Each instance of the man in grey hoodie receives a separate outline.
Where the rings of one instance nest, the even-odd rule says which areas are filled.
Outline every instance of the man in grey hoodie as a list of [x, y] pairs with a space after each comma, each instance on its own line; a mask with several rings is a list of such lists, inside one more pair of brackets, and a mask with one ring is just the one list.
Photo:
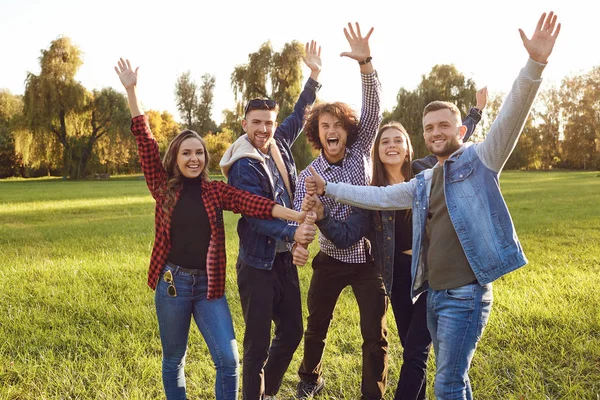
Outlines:
[[[243, 215], [238, 222], [239, 248], [237, 264], [237, 280], [245, 324], [242, 381], [243, 398], [247, 400], [274, 398], [280, 387], [283, 377], [303, 335], [302, 309], [298, 275], [296, 267], [292, 261], [292, 248], [296, 243], [306, 246], [314, 239], [316, 228], [313, 224], [292, 225], [282, 220], [265, 221]], [[314, 103], [320, 85], [317, 81], [321, 68], [320, 47], [313, 41], [306, 45], [305, 64], [312, 72], [291, 114], [278, 126], [276, 122], [279, 108], [275, 101], [268, 99], [252, 99], [246, 105], [242, 127], [246, 133], [233, 143], [225, 153], [220, 164], [223, 173], [229, 184], [257, 195], [267, 197], [288, 208], [292, 208], [296, 182], [296, 168], [291, 149], [302, 130], [305, 109]], [[271, 342], [271, 321], [275, 322], [275, 336]]]

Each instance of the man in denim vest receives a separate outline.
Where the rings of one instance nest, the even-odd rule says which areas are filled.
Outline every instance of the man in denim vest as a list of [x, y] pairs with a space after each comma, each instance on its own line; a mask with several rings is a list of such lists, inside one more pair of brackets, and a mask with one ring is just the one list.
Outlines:
[[413, 208], [413, 256], [411, 270], [413, 300], [427, 290], [427, 324], [432, 337], [436, 359], [435, 395], [439, 399], [473, 399], [468, 372], [478, 342], [487, 323], [492, 305], [492, 282], [527, 263], [508, 210], [500, 191], [499, 176], [520, 135], [541, 83], [541, 76], [560, 30], [556, 15], [551, 11], [547, 17], [545, 12], [539, 20], [532, 38], [528, 39], [523, 31], [519, 31], [529, 58], [516, 80], [488, 134], [483, 142], [478, 144], [461, 143], [467, 128], [461, 124], [461, 114], [453, 103], [435, 101], [426, 106], [423, 115], [424, 138], [429, 151], [437, 156], [438, 162], [434, 168], [423, 171], [409, 182], [384, 187], [362, 186], [326, 182], [313, 170], [314, 177], [304, 180], [308, 192], [313, 190], [346, 204], [369, 209], [386, 210]]

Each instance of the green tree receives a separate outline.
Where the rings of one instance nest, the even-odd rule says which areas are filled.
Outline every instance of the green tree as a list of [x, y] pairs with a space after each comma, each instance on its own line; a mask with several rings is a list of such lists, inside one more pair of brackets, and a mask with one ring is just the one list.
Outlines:
[[16, 151], [14, 133], [18, 128], [22, 121], [23, 103], [21, 96], [11, 94], [10, 91], [2, 89], [0, 92], [0, 178], [23, 175], [24, 173], [23, 162], [21, 154]]
[[[236, 102], [236, 111], [230, 111], [226, 117], [227, 125], [234, 132], [241, 132], [241, 121], [243, 117], [243, 108], [247, 101], [253, 98], [267, 98], [274, 99], [280, 107], [278, 118], [278, 123], [282, 122], [286, 117], [290, 115], [302, 89], [302, 75], [301, 62], [305, 47], [296, 41], [285, 44], [280, 52], [274, 52], [269, 41], [261, 45], [257, 52], [249, 54], [247, 63], [236, 66], [231, 76], [231, 83]], [[296, 141], [292, 150], [298, 169], [303, 169], [313, 160], [315, 155], [303, 134]]]
[[195, 121], [195, 115], [198, 104], [197, 89], [197, 85], [191, 78], [191, 72], [187, 71], [178, 77], [175, 86], [175, 93], [177, 108], [183, 121], [183, 127], [186, 129], [192, 129]]
[[127, 115], [127, 105], [125, 97], [112, 89], [95, 90], [90, 93], [74, 78], [82, 62], [80, 49], [66, 37], [61, 37], [51, 42], [49, 49], [41, 50], [40, 64], [41, 70], [39, 75], [28, 73], [24, 97], [24, 113], [33, 136], [29, 142], [32, 147], [48, 146], [49, 140], [59, 144], [61, 149], [63, 175], [75, 179], [84, 178], [88, 172], [88, 164], [92, 157], [95, 144], [103, 137], [109, 135], [127, 135], [129, 130], [129, 119]]
[[213, 106], [215, 82], [215, 77], [209, 74], [204, 74], [202, 77], [202, 83], [199, 90], [199, 102], [196, 110], [197, 126], [197, 130], [202, 136], [210, 131], [214, 132], [216, 129], [216, 124], [210, 117], [212, 112]]
[[594, 67], [590, 72], [563, 79], [561, 87], [562, 108], [565, 114], [566, 124], [564, 130], [564, 140], [563, 145], [565, 162], [566, 166], [583, 169], [600, 169], [600, 67]]
[[194, 130], [203, 136], [210, 131], [215, 131], [217, 127], [215, 122], [210, 117], [213, 105], [215, 82], [215, 77], [209, 74], [202, 75], [202, 83], [199, 87], [191, 77], [190, 70], [177, 77], [175, 92], [177, 107], [183, 122], [183, 128]]
[[206, 142], [208, 152], [209, 152], [211, 159], [210, 163], [208, 167], [210, 172], [215, 173], [220, 171], [219, 163], [224, 153], [227, 149], [233, 142], [234, 135], [230, 130], [224, 129], [223, 131], [216, 134], [210, 134], [205, 136], [204, 138]]
[[397, 96], [397, 106], [390, 112], [385, 115], [384, 122], [395, 120], [401, 122], [410, 134], [416, 158], [424, 156], [428, 154], [422, 135], [422, 113], [425, 106], [430, 102], [436, 100], [442, 100], [451, 102], [457, 105], [463, 116], [467, 113], [470, 107], [475, 105], [476, 86], [474, 81], [466, 78], [463, 74], [458, 71], [454, 65], [435, 65], [428, 75], [424, 75], [416, 90], [410, 91], [404, 88], [400, 89]]

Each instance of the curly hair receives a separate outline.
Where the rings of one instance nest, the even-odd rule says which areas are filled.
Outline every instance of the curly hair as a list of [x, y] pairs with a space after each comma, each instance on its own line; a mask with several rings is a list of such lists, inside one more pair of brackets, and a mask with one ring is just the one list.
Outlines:
[[347, 137], [346, 146], [351, 146], [356, 140], [358, 133], [358, 118], [356, 114], [348, 104], [340, 102], [335, 102], [331, 103], [321, 103], [314, 106], [306, 112], [304, 131], [307, 138], [314, 149], [319, 150], [323, 148], [319, 135], [319, 119], [321, 115], [328, 113], [339, 119], [342, 123], [344, 129], [347, 133]]
[[204, 149], [204, 153], [205, 161], [204, 168], [200, 175], [202, 180], [209, 181], [208, 166], [210, 162], [210, 156], [207, 149], [206, 144], [199, 134], [191, 130], [185, 130], [181, 132], [170, 142], [163, 158], [163, 165], [167, 173], [167, 181], [165, 186], [160, 189], [160, 193], [164, 195], [166, 199], [162, 206], [164, 211], [168, 212], [175, 204], [177, 191], [182, 187], [183, 183], [179, 169], [177, 166], [177, 156], [181, 145], [187, 138], [193, 138], [200, 141]]

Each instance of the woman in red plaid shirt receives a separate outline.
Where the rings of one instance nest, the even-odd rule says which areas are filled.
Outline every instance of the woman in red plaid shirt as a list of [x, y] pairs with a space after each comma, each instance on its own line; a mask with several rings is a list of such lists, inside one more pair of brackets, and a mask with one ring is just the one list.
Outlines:
[[155, 237], [147, 283], [155, 291], [155, 301], [163, 353], [162, 378], [167, 399], [186, 399], [184, 368], [188, 337], [192, 315], [207, 344], [216, 368], [215, 394], [217, 399], [237, 399], [239, 385], [238, 352], [230, 311], [224, 294], [226, 262], [223, 209], [263, 219], [279, 218], [303, 222], [304, 216], [273, 201], [235, 188], [219, 181], [210, 181], [206, 167], [210, 159], [203, 139], [194, 131], [184, 130], [170, 142], [162, 163], [158, 148], [136, 95], [137, 69], [133, 70], [129, 61], [121, 59], [115, 69], [126, 90], [132, 118], [132, 132], [136, 138], [142, 169], [149, 189], [156, 202], [155, 215]]

